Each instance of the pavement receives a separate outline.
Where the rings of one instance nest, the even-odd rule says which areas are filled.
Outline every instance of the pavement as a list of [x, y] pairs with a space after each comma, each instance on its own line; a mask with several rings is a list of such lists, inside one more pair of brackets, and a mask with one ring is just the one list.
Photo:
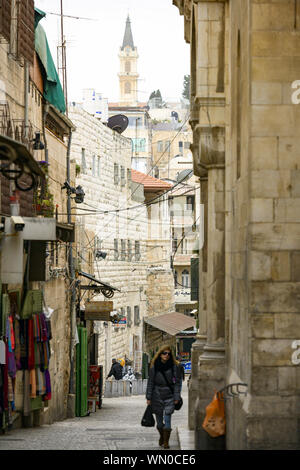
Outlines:
[[[103, 404], [101, 409], [85, 417], [79, 417], [37, 427], [11, 430], [0, 436], [0, 451], [5, 450], [100, 450], [104, 451], [127, 450], [162, 450], [158, 445], [159, 435], [155, 427], [149, 428], [142, 427], [140, 423], [146, 406], [145, 395], [114, 398], [103, 398]], [[170, 450], [194, 450], [193, 431], [189, 431], [187, 426], [188, 416], [188, 393], [186, 380], [183, 384], [182, 395], [184, 403], [180, 411], [175, 411], [172, 417], [172, 431], [170, 441]]]

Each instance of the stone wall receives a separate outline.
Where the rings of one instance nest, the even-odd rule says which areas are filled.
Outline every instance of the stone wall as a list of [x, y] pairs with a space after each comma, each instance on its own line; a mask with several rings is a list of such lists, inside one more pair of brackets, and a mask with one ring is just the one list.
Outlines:
[[[299, 177], [297, 147], [299, 140], [299, 106], [292, 103], [292, 83], [300, 78], [298, 46], [300, 32], [298, 2], [290, 1], [252, 0], [206, 1], [174, 0], [185, 20], [185, 38], [191, 45], [191, 91], [194, 169], [202, 182], [202, 200], [206, 203], [207, 219], [207, 243], [201, 255], [200, 288], [205, 288], [200, 310], [199, 323], [208, 327], [201, 338], [208, 338], [199, 359], [199, 391], [196, 412], [196, 448], [210, 448], [214, 444], [200, 431], [209, 394], [226, 383], [243, 382], [248, 383], [248, 396], [227, 400], [226, 405], [226, 444], [228, 449], [297, 449], [299, 442], [299, 408], [297, 404], [297, 384], [299, 380], [297, 353], [293, 355], [299, 340], [299, 318], [300, 306], [297, 294], [299, 287]], [[207, 114], [200, 112], [203, 103], [207, 106]]]

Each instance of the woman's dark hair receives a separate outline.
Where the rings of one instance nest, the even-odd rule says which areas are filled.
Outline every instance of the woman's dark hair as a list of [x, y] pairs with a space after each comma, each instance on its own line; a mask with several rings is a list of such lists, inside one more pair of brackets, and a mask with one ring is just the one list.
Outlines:
[[157, 351], [153, 358], [151, 362], [150, 367], [153, 367], [156, 361], [160, 356], [163, 351], [170, 351], [170, 359], [172, 360], [173, 364], [178, 365], [179, 363], [175, 358], [173, 355], [170, 345], [166, 344], [165, 344]]

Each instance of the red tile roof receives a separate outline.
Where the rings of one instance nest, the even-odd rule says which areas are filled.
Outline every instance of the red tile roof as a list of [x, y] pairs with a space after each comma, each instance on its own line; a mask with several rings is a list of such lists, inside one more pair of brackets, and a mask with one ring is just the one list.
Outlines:
[[144, 186], [144, 190], [149, 192], [157, 190], [165, 190], [169, 189], [173, 186], [172, 185], [166, 182], [143, 173], [132, 169], [131, 171], [132, 177], [132, 181], [143, 185]]

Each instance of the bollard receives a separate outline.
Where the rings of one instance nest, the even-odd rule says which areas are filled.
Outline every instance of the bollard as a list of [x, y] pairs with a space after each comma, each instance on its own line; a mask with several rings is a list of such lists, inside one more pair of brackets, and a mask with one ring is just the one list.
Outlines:
[[123, 395], [124, 397], [124, 384], [123, 380], [119, 380], [117, 381], [118, 387], [117, 385], [118, 392], [118, 396], [122, 397]]
[[130, 383], [127, 379], [125, 382], [124, 380], [124, 396], [129, 396], [131, 395], [130, 388]]
[[110, 381], [106, 381], [105, 384], [104, 397], [107, 398], [111, 398], [112, 396], [112, 382]]
[[112, 397], [118, 397], [119, 395], [119, 390], [118, 381], [114, 380], [113, 382], [112, 380]]
[[137, 393], [138, 395], [142, 395], [143, 393], [143, 381], [142, 379], [138, 379], [137, 382]]
[[133, 380], [132, 383], [132, 395], [138, 395], [137, 382], [137, 380]]

